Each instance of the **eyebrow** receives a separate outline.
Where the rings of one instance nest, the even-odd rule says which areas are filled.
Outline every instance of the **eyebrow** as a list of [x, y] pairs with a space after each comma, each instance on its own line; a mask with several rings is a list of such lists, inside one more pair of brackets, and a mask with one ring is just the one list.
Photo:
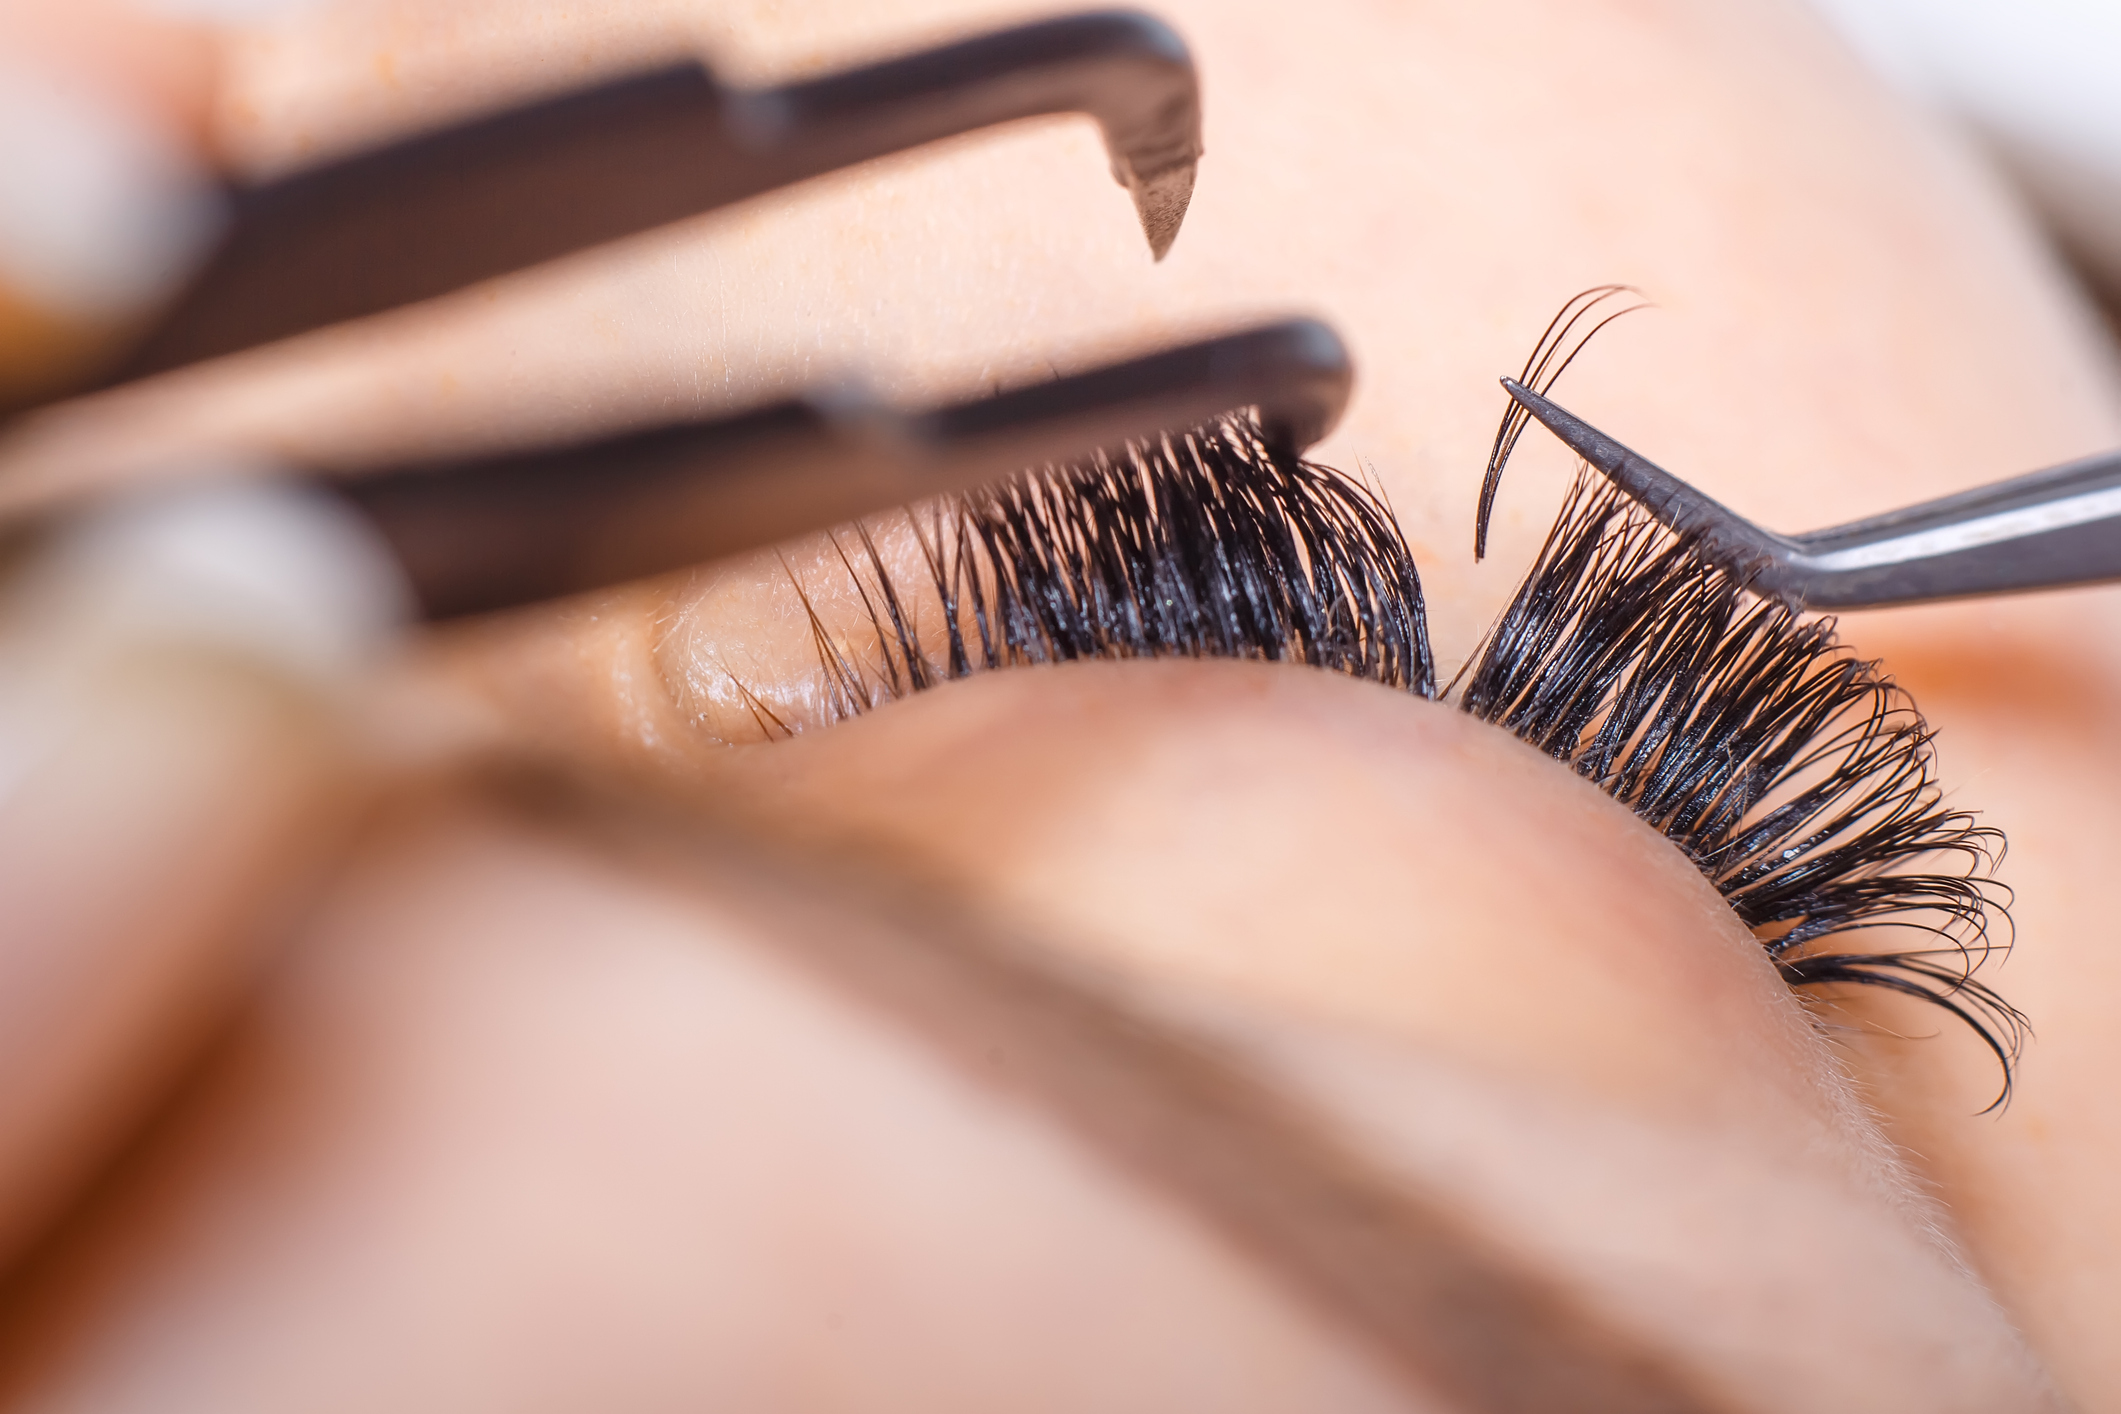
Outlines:
[[[832, 542], [869, 624], [866, 643], [834, 637], [801, 586], [833, 717], [848, 717], [975, 672], [1052, 662], [1178, 656], [1245, 658], [1317, 666], [1451, 703], [1568, 765], [1667, 837], [1721, 893], [1793, 989], [1868, 986], [1923, 1000], [1965, 1023], [1995, 1055], [2003, 1078], [1989, 1110], [2007, 1103], [2026, 1018], [1973, 974], [2009, 941], [2008, 890], [1989, 876], [2003, 836], [1942, 802], [1930, 729], [1908, 696], [1836, 640], [1832, 624], [1762, 601], [1609, 488], [1580, 479], [1508, 608], [1455, 676], [1438, 686], [1414, 561], [1384, 500], [1334, 469], [1301, 459], [1252, 416], [1237, 416], [902, 512], [918, 544], [925, 581], [900, 582], [867, 524]], [[1863, 951], [1822, 946], [1894, 924], [1927, 932], [1931, 945]], [[769, 737], [790, 730], [744, 690]], [[942, 610], [924, 629], [923, 605]]]
[[893, 1018], [954, 1067], [1035, 1106], [1124, 1173], [1172, 1197], [1279, 1281], [1375, 1350], [1414, 1387], [1474, 1412], [1563, 1408], [1594, 1414], [1712, 1414], [1723, 1407], [1668, 1357], [1615, 1326], [1581, 1297], [1473, 1231], [1449, 1203], [1381, 1165], [1235, 1037], [1187, 1022], [1096, 972], [1066, 964], [1065, 950], [981, 910], [948, 887], [909, 877], [904, 862], [854, 841], [786, 841], [756, 812], [704, 803], [653, 779], [630, 787], [518, 764], [486, 776], [488, 790], [619, 864], [734, 912], [766, 948], [860, 1005]]

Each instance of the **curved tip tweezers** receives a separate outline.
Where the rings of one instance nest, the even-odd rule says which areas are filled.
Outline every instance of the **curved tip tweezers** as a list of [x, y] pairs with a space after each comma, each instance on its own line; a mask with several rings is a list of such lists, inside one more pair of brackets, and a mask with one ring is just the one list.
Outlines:
[[1117, 10], [1075, 15], [1014, 28], [817, 79], [759, 91], [722, 88], [699, 62], [687, 62], [460, 124], [228, 194], [229, 223], [214, 255], [169, 311], [101, 382], [107, 386], [422, 299], [865, 161], [987, 126], [1043, 115], [1081, 111], [1100, 123], [1116, 179], [1129, 190], [1153, 254], [1160, 259], [1174, 241], [1190, 200], [1202, 140], [1198, 86], [1188, 50], [1173, 29], [1146, 13]]
[[1070, 461], [1255, 407], [1270, 439], [1297, 451], [1326, 435], [1347, 403], [1353, 375], [1345, 348], [1329, 326], [1299, 318], [1205, 341], [981, 399], [909, 415], [852, 395], [787, 402], [733, 418], [663, 427], [573, 446], [462, 461], [409, 466], [333, 481], [329, 486], [392, 547], [428, 620], [509, 607], [680, 568], [1004, 477], [1023, 468]]
[[1794, 536], [1783, 536], [1750, 522], [1516, 380], [1502, 379], [1509, 396], [1670, 530], [1693, 540], [1703, 556], [1763, 596], [1808, 609], [1859, 608], [2121, 581], [2121, 452], [2092, 457], [1879, 516]]

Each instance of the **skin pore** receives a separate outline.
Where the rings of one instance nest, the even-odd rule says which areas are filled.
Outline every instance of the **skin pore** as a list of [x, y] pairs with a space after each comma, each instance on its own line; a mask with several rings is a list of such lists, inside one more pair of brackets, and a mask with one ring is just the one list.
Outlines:
[[[815, 655], [780, 556], [767, 554], [452, 635], [398, 699], [697, 794], [815, 855], [887, 858], [1038, 934], [1068, 964], [1214, 1033], [1373, 1159], [1665, 1357], [1707, 1407], [2040, 1407], [2017, 1329], [2068, 1400], [2094, 1408], [2120, 1397], [2121, 1226], [2104, 1197], [2118, 1130], [2102, 868], [2115, 837], [2117, 624], [2105, 592], [1906, 611], [1847, 621], [1939, 725], [1945, 775], [2011, 837], [2019, 947], [1994, 980], [2038, 1028], [2010, 1111], [1975, 1120], [1995, 1078], [1980, 1047], [1921, 1012], [1856, 998], [1816, 1028], [1693, 867], [1616, 805], [1496, 730], [1368, 685], [1253, 664], [1098, 664], [995, 674], [764, 749], [729, 674], [800, 708]], [[1312, 455], [1375, 476], [1414, 546], [1446, 669], [1501, 607], [1558, 501], [1565, 459], [1529, 437], [1501, 502], [1487, 566], [1470, 563], [1471, 507], [1506, 372], [1569, 291], [1615, 278], [1644, 286], [1660, 307], [1615, 326], [1558, 390], [1569, 405], [1768, 526], [1828, 524], [2121, 442], [2107, 347], [2011, 207], [1947, 141], [1883, 98], [1800, 12], [1762, 3], [1549, 4], [1517, 9], [1195, 2], [1163, 6], [1203, 65], [1210, 148], [1192, 215], [1167, 263], [1152, 267], [1087, 128], [1054, 122], [950, 144], [410, 312], [54, 415], [9, 435], [5, 494], [135, 475], [183, 450], [228, 446], [349, 466], [413, 447], [486, 444], [753, 402], [781, 382], [856, 370], [907, 403], [954, 396], [1267, 313], [1317, 311], [1349, 337], [1363, 381], [1344, 427]], [[5, 1388], [21, 1406], [415, 1405], [756, 1404], [855, 1408], [881, 1387], [920, 1407], [1452, 1407], [1264, 1258], [903, 1021], [789, 962], [760, 922], [464, 786], [409, 798], [384, 818], [243, 1028], [133, 1167], [16, 1285]], [[233, 163], [264, 171], [481, 102], [701, 42], [733, 78], [783, 77], [1028, 11], [991, 3], [407, 4], [324, 7], [232, 45], [217, 131]], [[850, 631], [826, 545], [785, 559]]]

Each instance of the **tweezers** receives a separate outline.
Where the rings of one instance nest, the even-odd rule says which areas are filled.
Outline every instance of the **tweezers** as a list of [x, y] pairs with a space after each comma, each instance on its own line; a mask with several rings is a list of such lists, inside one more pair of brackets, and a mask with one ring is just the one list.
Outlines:
[[270, 182], [224, 193], [227, 224], [217, 248], [178, 300], [105, 379], [117, 383], [427, 298], [846, 167], [986, 127], [1041, 115], [1080, 112], [1099, 123], [1116, 180], [1129, 191], [1153, 254], [1161, 259], [1182, 225], [1201, 151], [1198, 85], [1181, 37], [1152, 15], [1119, 10], [1079, 14], [1012, 28], [794, 85], [753, 90], [725, 88], [696, 60], [643, 72], [363, 152]]
[[1661, 525], [1692, 541], [1701, 555], [1762, 595], [1802, 609], [1856, 609], [2121, 581], [2121, 452], [2099, 455], [1842, 525], [1787, 537], [1755, 525], [1513, 378], [1501, 383], [1516, 403], [1641, 506]]
[[1332, 328], [1313, 320], [1292, 318], [967, 402], [916, 413], [895, 411], [850, 393], [814, 395], [731, 418], [666, 426], [580, 444], [489, 458], [402, 467], [329, 482], [342, 500], [391, 544], [428, 621], [499, 609], [680, 568], [1053, 463], [1065, 463], [1251, 408], [1272, 444], [1297, 451], [1326, 435], [1345, 408], [1353, 378], [1348, 354]]
[[[799, 84], [751, 91], [722, 89], [697, 62], [654, 71], [425, 135], [231, 195], [228, 233], [189, 288], [104, 380], [105, 387], [447, 292], [469, 283], [936, 139], [1030, 116], [1079, 110], [1095, 118], [1155, 257], [1168, 251], [1186, 211], [1201, 150], [1198, 84], [1184, 43], [1163, 22], [1135, 11], [1099, 11], [1029, 24]], [[1048, 464], [1064, 463], [1249, 409], [1275, 444], [1297, 451], [1329, 432], [1347, 402], [1352, 374], [1342, 341], [1323, 323], [1292, 318], [971, 401], [917, 412], [894, 410], [849, 387], [810, 390], [736, 416], [678, 422], [542, 449], [305, 478], [373, 528], [394, 551], [427, 620], [504, 608], [690, 565]]]

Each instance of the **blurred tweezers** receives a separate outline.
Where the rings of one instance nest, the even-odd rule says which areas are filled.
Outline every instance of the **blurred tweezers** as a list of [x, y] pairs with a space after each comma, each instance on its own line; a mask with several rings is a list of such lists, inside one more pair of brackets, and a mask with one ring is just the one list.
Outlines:
[[336, 493], [382, 533], [408, 574], [424, 617], [438, 619], [515, 605], [682, 567], [1005, 477], [1021, 469], [1071, 460], [1202, 423], [1235, 409], [1256, 408], [1270, 442], [1294, 451], [1326, 435], [1347, 403], [1353, 373], [1336, 333], [1316, 321], [1297, 318], [927, 412], [903, 414], [847, 394], [798, 400], [732, 418], [646, 430], [572, 447], [393, 470], [335, 481]]
[[[1197, 82], [1183, 42], [1159, 20], [1128, 10], [1050, 19], [784, 88], [729, 92], [691, 62], [463, 124], [234, 194], [235, 219], [217, 254], [115, 377], [139, 377], [412, 301], [917, 144], [1021, 117], [1082, 110], [1101, 123], [1115, 176], [1128, 188], [1153, 252], [1161, 258], [1185, 214], [1201, 149]], [[740, 415], [639, 429], [567, 445], [313, 477], [310, 483], [371, 525], [394, 550], [429, 620], [502, 608], [694, 564], [1046, 464], [1068, 462], [1252, 408], [1278, 450], [1292, 454], [1330, 431], [1347, 401], [1352, 376], [1345, 349], [1329, 327], [1300, 318], [1255, 328], [924, 413], [892, 410], [846, 388], [796, 397]]]
[[1693, 539], [1701, 554], [1762, 595], [1805, 609], [1852, 609], [2121, 581], [2121, 452], [2096, 456], [1867, 519], [1788, 537], [1751, 523], [1513, 378], [1502, 383], [1513, 399], [1671, 531]]
[[758, 90], [724, 89], [699, 62], [690, 61], [459, 124], [227, 194], [230, 217], [224, 237], [197, 278], [105, 381], [121, 382], [416, 301], [875, 158], [985, 127], [1035, 116], [1081, 111], [1099, 122], [1117, 181], [1128, 189], [1155, 257], [1168, 251], [1187, 209], [1202, 144], [1197, 81], [1185, 44], [1164, 22], [1134, 11], [1099, 11], [1025, 25], [805, 82]]

